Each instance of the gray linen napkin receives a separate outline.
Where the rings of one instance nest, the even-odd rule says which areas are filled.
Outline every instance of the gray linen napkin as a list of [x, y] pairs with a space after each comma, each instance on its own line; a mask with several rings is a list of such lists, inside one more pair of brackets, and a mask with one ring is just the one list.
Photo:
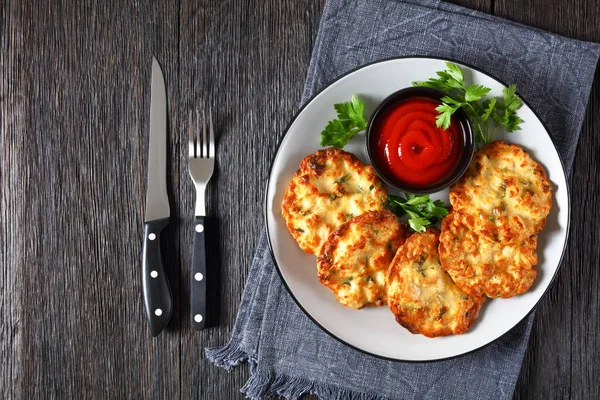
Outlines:
[[[456, 59], [480, 68], [507, 82], [517, 83], [521, 95], [527, 100], [549, 129], [570, 175], [571, 167], [600, 50], [599, 45], [565, 38], [443, 2], [430, 0], [329, 0], [326, 4], [307, 77], [302, 103], [341, 74], [366, 63], [395, 56], [426, 55]], [[273, 393], [293, 399], [304, 393], [313, 393], [324, 399], [354, 398], [359, 399], [469, 399], [506, 399], [512, 396], [530, 333], [533, 316], [525, 320], [498, 341], [473, 353], [450, 360], [417, 364], [387, 361], [363, 354], [342, 344], [321, 331], [296, 305], [284, 287], [276, 270], [263, 234], [253, 261], [230, 342], [222, 348], [207, 349], [206, 354], [215, 364], [228, 369], [243, 361], [250, 362], [251, 378], [241, 390], [253, 399]]]

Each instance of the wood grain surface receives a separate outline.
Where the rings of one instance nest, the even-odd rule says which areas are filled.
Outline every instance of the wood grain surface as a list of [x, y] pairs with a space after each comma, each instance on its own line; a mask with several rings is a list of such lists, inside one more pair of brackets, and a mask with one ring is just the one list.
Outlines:
[[[204, 357], [204, 347], [223, 345], [229, 338], [257, 239], [263, 227], [262, 199], [269, 166], [277, 144], [298, 105], [324, 2], [320, 0], [208, 1], [169, 0], [153, 2], [140, 0], [68, 1], [0, 0], [0, 355], [0, 399], [142, 398], [219, 399], [244, 398], [239, 392], [250, 374], [245, 364], [227, 372], [213, 366]], [[535, 325], [515, 393], [516, 399], [600, 399], [600, 340], [600, 269], [599, 210], [596, 197], [600, 192], [600, 81], [595, 79], [572, 178], [573, 217], [568, 250], [559, 275], [537, 311]], [[143, 229], [151, 57], [154, 53], [164, 69], [169, 100], [169, 188], [172, 216], [164, 247], [170, 276], [175, 295], [175, 311], [168, 329], [153, 339], [145, 322], [141, 293], [140, 259]], [[219, 153], [216, 173], [206, 195], [210, 219], [207, 224], [210, 280], [215, 286], [209, 297], [218, 304], [217, 326], [199, 333], [191, 330], [188, 313], [194, 191], [186, 170], [188, 115], [192, 109], [211, 109], [215, 120]], [[578, 39], [600, 41], [600, 2], [591, 0], [459, 0], [455, 3]]]

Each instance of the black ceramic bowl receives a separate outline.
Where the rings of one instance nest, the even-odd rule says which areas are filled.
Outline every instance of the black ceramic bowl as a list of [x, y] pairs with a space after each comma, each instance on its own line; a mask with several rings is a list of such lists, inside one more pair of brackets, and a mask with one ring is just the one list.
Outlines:
[[419, 87], [409, 87], [395, 92], [383, 100], [378, 106], [369, 120], [366, 131], [366, 144], [368, 156], [373, 167], [385, 183], [401, 191], [420, 194], [437, 192], [449, 186], [461, 177], [466, 170], [472, 158], [474, 150], [474, 135], [471, 124], [464, 112], [460, 109], [453, 115], [460, 125], [460, 130], [462, 133], [462, 147], [457, 164], [446, 176], [434, 183], [426, 185], [413, 185], [400, 181], [395, 177], [388, 173], [377, 157], [374, 150], [378, 134], [378, 126], [381, 119], [387, 111], [396, 106], [401, 102], [413, 98], [420, 98], [424, 97], [439, 101], [446, 95], [442, 92], [433, 88]]

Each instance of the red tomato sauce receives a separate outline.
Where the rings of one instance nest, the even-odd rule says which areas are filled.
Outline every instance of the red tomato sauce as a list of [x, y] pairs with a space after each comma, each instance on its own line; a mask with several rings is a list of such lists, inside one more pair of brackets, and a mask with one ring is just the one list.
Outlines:
[[446, 130], [441, 127], [436, 127], [436, 117], [438, 113], [435, 109], [440, 103], [432, 99], [424, 97], [417, 97], [402, 101], [385, 112], [376, 130], [375, 146], [375, 154], [384, 170], [392, 177], [403, 183], [414, 185], [424, 185], [435, 184], [451, 173], [458, 163], [463, 144], [461, 124], [452, 116], [450, 127]]

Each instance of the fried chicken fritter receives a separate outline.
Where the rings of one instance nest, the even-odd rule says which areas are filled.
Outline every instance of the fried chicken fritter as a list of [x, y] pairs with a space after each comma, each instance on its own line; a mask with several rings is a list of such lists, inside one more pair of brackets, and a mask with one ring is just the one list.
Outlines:
[[326, 148], [304, 158], [288, 187], [282, 205], [282, 214], [290, 232], [304, 252], [319, 255], [321, 247], [331, 232], [343, 223], [367, 211], [380, 211], [385, 209], [387, 197], [384, 185], [370, 165], [365, 165], [354, 155], [339, 149]]
[[323, 245], [321, 254], [318, 259], [318, 275], [319, 281], [333, 291], [340, 303], [351, 308], [359, 309], [365, 306], [380, 306], [386, 303], [386, 290], [385, 281], [388, 268], [398, 248], [410, 234], [407, 225], [399, 223], [397, 216], [389, 212], [368, 211], [343, 224], [334, 231]]
[[481, 236], [489, 240], [503, 243], [520, 242], [541, 231], [552, 204], [552, 186], [542, 166], [530, 158], [529, 154], [517, 145], [496, 141], [476, 152], [466, 172], [461, 179], [452, 185], [449, 195], [450, 201], [461, 222]]
[[440, 233], [438, 229], [428, 228], [425, 233], [415, 233], [399, 248], [388, 271], [387, 280], [387, 286], [388, 306], [396, 318], [397, 322], [413, 333], [420, 333], [428, 337], [446, 336], [452, 334], [460, 334], [466, 332], [477, 318], [483, 301], [483, 297], [474, 297], [463, 292], [452, 280], [449, 274], [442, 268], [438, 254], [439, 237]]
[[440, 236], [439, 254], [442, 266], [450, 275], [456, 284], [465, 292], [475, 296], [480, 296], [484, 295], [491, 298], [507, 298], [526, 292], [532, 285], [536, 277], [536, 271], [533, 267], [537, 262], [536, 250], [537, 244], [537, 234], [531, 235], [520, 242], [507, 244], [494, 242], [481, 237], [461, 223], [455, 211], [442, 220], [442, 232]]

